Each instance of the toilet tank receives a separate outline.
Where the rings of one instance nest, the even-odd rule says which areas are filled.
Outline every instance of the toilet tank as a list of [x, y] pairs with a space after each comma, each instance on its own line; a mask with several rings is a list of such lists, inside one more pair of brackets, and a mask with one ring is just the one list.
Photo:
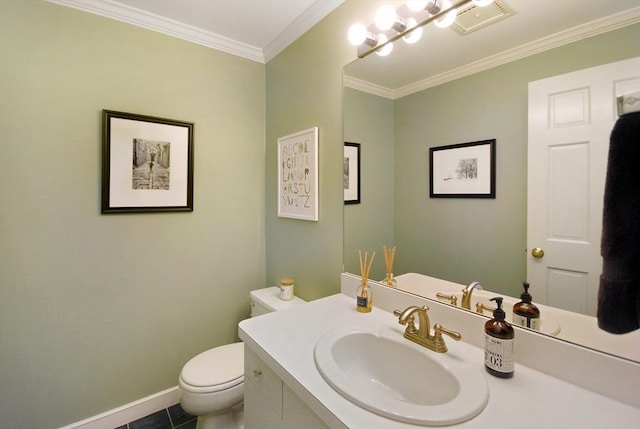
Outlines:
[[291, 300], [287, 301], [279, 299], [280, 287], [275, 287], [271, 287], [255, 290], [250, 292], [251, 317], [255, 317], [264, 314], [292, 307], [307, 302], [296, 296]]

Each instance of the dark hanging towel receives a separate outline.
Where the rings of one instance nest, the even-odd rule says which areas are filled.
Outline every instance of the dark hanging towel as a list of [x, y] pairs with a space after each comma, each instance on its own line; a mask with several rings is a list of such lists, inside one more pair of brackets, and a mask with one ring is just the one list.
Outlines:
[[604, 199], [603, 224], [601, 243], [601, 254], [603, 258], [603, 268], [600, 280], [597, 315], [599, 328], [614, 334], [623, 334], [640, 328], [640, 112], [623, 114], [618, 119], [611, 133]]

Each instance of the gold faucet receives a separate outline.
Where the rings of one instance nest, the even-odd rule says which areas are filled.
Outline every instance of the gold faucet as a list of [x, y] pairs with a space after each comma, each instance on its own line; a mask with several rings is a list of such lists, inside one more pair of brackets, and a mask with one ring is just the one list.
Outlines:
[[462, 290], [461, 307], [471, 311], [471, 296], [474, 289], [482, 290], [482, 286], [480, 282], [472, 282]]
[[[431, 335], [430, 323], [427, 311], [430, 308], [426, 305], [421, 307], [413, 306], [409, 307], [403, 311], [395, 310], [393, 314], [399, 318], [399, 323], [406, 326], [404, 337], [435, 352], [444, 353], [448, 350], [442, 334], [445, 334], [457, 341], [462, 338], [461, 334], [446, 329], [438, 323], [434, 325], [434, 335]], [[418, 327], [416, 327], [414, 314], [418, 314]]]

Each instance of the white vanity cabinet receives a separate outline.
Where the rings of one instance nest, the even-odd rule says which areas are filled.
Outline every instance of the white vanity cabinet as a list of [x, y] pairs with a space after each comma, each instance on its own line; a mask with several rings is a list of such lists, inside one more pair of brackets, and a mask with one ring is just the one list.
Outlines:
[[305, 403], [292, 392], [290, 388], [245, 344], [245, 372], [244, 425], [245, 429], [324, 429], [328, 428]]
[[[339, 294], [309, 302], [305, 304], [240, 322], [238, 335], [245, 345], [245, 429], [308, 429], [313, 428], [350, 429], [415, 429], [416, 425], [394, 420], [371, 412], [342, 396], [327, 383], [316, 367], [314, 351], [318, 341], [331, 331], [348, 327], [355, 330], [381, 327], [397, 331], [398, 338], [402, 338], [404, 328], [398, 324], [398, 319], [383, 306], [393, 309], [428, 304], [433, 312], [432, 323], [443, 321], [448, 327], [461, 331], [464, 340], [482, 335], [484, 321], [481, 317], [381, 286], [375, 292], [377, 305], [370, 314], [356, 312], [354, 296]], [[585, 429], [618, 428], [635, 428], [640, 420], [640, 407], [630, 404], [638, 395], [639, 366], [617, 366], [609, 361], [595, 360], [588, 351], [556, 350], [558, 340], [534, 334], [529, 337], [521, 331], [519, 353], [532, 352], [543, 361], [538, 366], [545, 370], [548, 363], [569, 368], [579, 361], [585, 368], [583, 374], [594, 373], [596, 368], [611, 379], [612, 388], [625, 384], [625, 378], [631, 379], [624, 391], [630, 400], [623, 402], [575, 385], [516, 361], [516, 374], [512, 379], [504, 380], [485, 374], [490, 393], [486, 408], [476, 417], [449, 427], [459, 429], [495, 428], [510, 429], [516, 424], [520, 429], [579, 427]], [[484, 374], [484, 350], [466, 342], [448, 341], [450, 357], [476, 367]], [[521, 419], [524, 414], [535, 415], [535, 419]], [[356, 286], [348, 289], [355, 292]]]

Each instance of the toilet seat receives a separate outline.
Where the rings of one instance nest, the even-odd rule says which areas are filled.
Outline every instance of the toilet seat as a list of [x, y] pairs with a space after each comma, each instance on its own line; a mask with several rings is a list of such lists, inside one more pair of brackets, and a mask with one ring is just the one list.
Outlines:
[[185, 364], [180, 375], [180, 387], [194, 393], [211, 393], [226, 390], [243, 383], [244, 381], [244, 344], [241, 342], [221, 346], [208, 350], [195, 356]]

